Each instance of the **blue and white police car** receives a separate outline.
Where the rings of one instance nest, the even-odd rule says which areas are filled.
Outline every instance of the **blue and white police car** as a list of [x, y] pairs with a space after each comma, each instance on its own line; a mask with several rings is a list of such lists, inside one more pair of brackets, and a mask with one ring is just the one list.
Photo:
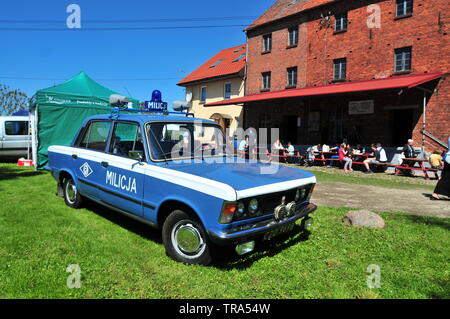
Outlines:
[[259, 240], [271, 240], [281, 233], [291, 233], [296, 223], [307, 229], [312, 223], [311, 214], [317, 207], [309, 202], [316, 180], [315, 176], [305, 171], [281, 165], [271, 174], [263, 173], [272, 163], [240, 161], [235, 157], [227, 156], [223, 146], [227, 143], [220, 126], [212, 121], [166, 114], [139, 114], [101, 115], [87, 118], [70, 146], [49, 146], [49, 168], [58, 184], [58, 194], [64, 197], [65, 203], [72, 208], [80, 207], [85, 197], [111, 209], [158, 228], [162, 229], [162, 237], [167, 255], [177, 261], [192, 264], [208, 265], [222, 246], [233, 245], [237, 253], [241, 255], [252, 251]]

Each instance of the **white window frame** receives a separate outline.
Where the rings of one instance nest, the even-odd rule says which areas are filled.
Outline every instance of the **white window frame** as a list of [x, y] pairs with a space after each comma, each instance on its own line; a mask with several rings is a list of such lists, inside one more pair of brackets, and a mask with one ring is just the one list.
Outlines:
[[[336, 81], [345, 80], [347, 76], [347, 59], [345, 58], [341, 58], [333, 60], [333, 80]], [[339, 77], [336, 76], [336, 69], [337, 61], [341, 62], [342, 61], [346, 63], [340, 63], [339, 64]], [[345, 64], [345, 74], [343, 71], [343, 65]]]
[[[205, 104], [206, 103], [207, 95], [207, 86], [202, 86], [200, 89], [200, 102], [201, 104]], [[203, 99], [203, 89], [205, 89], [205, 96], [203, 101]]]
[[[299, 27], [297, 26], [295, 27], [288, 28], [288, 46], [293, 46], [298, 45], [299, 39]], [[292, 38], [296, 41], [291, 42], [291, 35], [291, 31], [295, 31], [293, 32], [292, 33], [294, 34]]]
[[[335, 27], [334, 31], [337, 32], [346, 31], [348, 26], [348, 14], [347, 12], [343, 12], [343, 13], [335, 15]], [[345, 24], [344, 26], [344, 22], [345, 20]]]
[[[269, 90], [271, 86], [271, 72], [263, 72], [262, 75], [262, 89], [265, 90]], [[267, 77], [264, 76], [267, 75]], [[265, 80], [268, 79], [268, 81]]]
[[[263, 52], [268, 52], [272, 50], [272, 33], [268, 33], [263, 35]], [[268, 42], [267, 40], [268, 38]]]
[[[287, 68], [287, 86], [292, 87], [290, 86], [295, 86], [297, 85], [298, 71], [298, 67], [289, 67], [291, 68]], [[295, 73], [295, 78], [292, 78], [292, 79], [294, 82], [295, 83], [291, 83], [291, 77], [290, 71], [294, 71]]]
[[[232, 84], [231, 82], [227, 82], [225, 83], [224, 84], [224, 99], [231, 99], [232, 91]], [[228, 84], [230, 89], [229, 93], [229, 97], [226, 96], [227, 92], [226, 90], [227, 86]]]

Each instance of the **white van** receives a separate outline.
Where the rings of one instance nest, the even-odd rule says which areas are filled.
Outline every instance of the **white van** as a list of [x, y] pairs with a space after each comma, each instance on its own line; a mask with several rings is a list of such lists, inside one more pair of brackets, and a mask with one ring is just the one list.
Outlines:
[[0, 158], [13, 158], [28, 157], [28, 151], [31, 150], [31, 137], [29, 134], [29, 116], [0, 116]]

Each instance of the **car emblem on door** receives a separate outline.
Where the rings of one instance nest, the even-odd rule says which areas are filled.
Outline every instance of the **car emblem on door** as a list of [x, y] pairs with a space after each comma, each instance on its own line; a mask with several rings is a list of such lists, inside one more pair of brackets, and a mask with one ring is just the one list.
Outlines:
[[84, 177], [86, 178], [93, 173], [93, 171], [87, 162], [85, 162], [80, 168], [80, 170]]

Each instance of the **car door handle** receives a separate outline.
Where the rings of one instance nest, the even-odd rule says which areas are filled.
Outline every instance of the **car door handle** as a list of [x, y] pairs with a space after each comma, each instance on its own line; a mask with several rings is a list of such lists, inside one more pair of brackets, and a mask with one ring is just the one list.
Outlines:
[[101, 165], [106, 168], [107, 167], [109, 166], [109, 163], [107, 162], [101, 162]]
[[78, 159], [78, 158], [77, 154], [72, 154], [72, 158], [74, 159]]

